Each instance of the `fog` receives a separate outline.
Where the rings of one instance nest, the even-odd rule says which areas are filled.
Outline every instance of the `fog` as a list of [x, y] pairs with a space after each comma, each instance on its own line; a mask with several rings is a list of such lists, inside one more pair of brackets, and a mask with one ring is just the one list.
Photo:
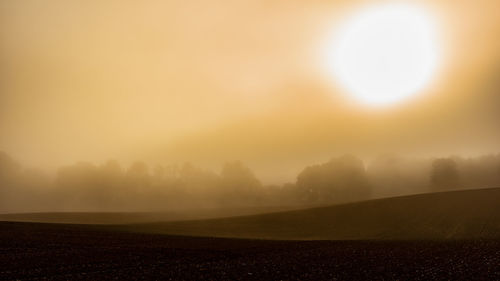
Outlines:
[[42, 4], [36, 1], [22, 0], [0, 2], [0, 149], [13, 154], [22, 162], [51, 171], [79, 160], [97, 163], [112, 158], [128, 165], [136, 159], [159, 163], [192, 162], [213, 169], [229, 159], [239, 159], [252, 166], [265, 182], [280, 184], [292, 180], [304, 165], [325, 161], [329, 156], [349, 153], [372, 158], [381, 153], [394, 153], [406, 155], [477, 155], [499, 151], [500, 134], [497, 128], [500, 57], [499, 44], [500, 21], [496, 13], [496, 1], [419, 1], [439, 18], [444, 54], [438, 75], [433, 83], [415, 98], [382, 110], [363, 108], [338, 87], [323, 65], [325, 57], [324, 44], [345, 14], [366, 3], [362, 1], [275, 1], [271, 3], [255, 1], [150, 1], [143, 3], [128, 1], [87, 2], [51, 0]]
[[358, 8], [377, 1], [249, 1], [183, 1], [179, 0], [138, 2], [134, 1], [22, 0], [0, 2], [0, 143], [1, 159], [0, 212], [56, 210], [156, 210], [226, 206], [297, 206], [335, 203], [448, 189], [498, 186], [498, 168], [500, 101], [500, 21], [497, 1], [416, 1], [436, 15], [443, 52], [439, 69], [431, 84], [415, 97], [385, 108], [368, 108], [355, 101], [326, 69], [327, 42], [346, 15]]
[[143, 162], [135, 162], [127, 167], [123, 167], [116, 161], [110, 160], [100, 164], [81, 162], [59, 168], [55, 176], [50, 176], [38, 170], [24, 168], [3, 151], [0, 155], [0, 213], [52, 211], [181, 211], [221, 208], [229, 209], [251, 207], [307, 207], [360, 201], [377, 198], [463, 189], [495, 187], [500, 186], [500, 154], [469, 158], [456, 157], [415, 159], [392, 155], [380, 156], [366, 164], [360, 159], [351, 155], [335, 157], [327, 162], [305, 167], [296, 177], [295, 181], [279, 185], [264, 185], [247, 166], [238, 161], [225, 163], [219, 171], [206, 170], [188, 163], [163, 166], [159, 165], [151, 166]]

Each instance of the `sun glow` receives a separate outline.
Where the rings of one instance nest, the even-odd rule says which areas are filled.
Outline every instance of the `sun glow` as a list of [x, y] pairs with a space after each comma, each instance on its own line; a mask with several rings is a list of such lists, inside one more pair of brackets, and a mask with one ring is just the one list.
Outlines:
[[329, 46], [327, 66], [340, 85], [356, 99], [365, 104], [372, 106], [383, 106], [393, 104], [415, 95], [429, 85], [436, 73], [440, 55], [436, 23], [428, 12], [420, 7], [404, 4], [393, 4], [367, 8], [362, 10], [346, 20], [337, 31], [334, 42]]

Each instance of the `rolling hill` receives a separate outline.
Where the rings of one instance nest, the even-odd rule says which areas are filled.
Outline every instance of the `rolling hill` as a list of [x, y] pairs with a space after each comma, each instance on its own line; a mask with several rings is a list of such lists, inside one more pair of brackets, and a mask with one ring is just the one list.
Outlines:
[[199, 236], [294, 240], [355, 240], [366, 239], [403, 240], [426, 239], [500, 239], [500, 188], [490, 188], [415, 195], [382, 199], [325, 207], [248, 216], [201, 220], [121, 225], [112, 227], [122, 230], [136, 232]]
[[118, 224], [126, 224], [156, 222], [178, 221], [187, 220], [197, 220], [226, 217], [252, 215], [297, 209], [300, 207], [284, 206], [277, 206], [273, 207], [251, 207], [229, 208], [216, 208], [194, 209], [158, 212], [46, 212], [14, 213], [0, 214], [0, 221], [27, 222], [52, 223], [77, 224], [91, 224], [95, 225]]
[[94, 228], [129, 232], [195, 236], [285, 240], [358, 240], [373, 239], [396, 240], [435, 239], [500, 239], [500, 188], [485, 189], [464, 190], [379, 199], [346, 204], [295, 210], [279, 208], [229, 210], [213, 210], [209, 212], [177, 213], [52, 213], [8, 214], [0, 215], [0, 221], [17, 221], [85, 224]]

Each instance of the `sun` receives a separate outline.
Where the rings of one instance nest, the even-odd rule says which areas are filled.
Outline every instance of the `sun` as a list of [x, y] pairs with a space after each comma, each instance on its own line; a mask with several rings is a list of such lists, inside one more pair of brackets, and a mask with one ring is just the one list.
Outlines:
[[434, 79], [439, 62], [440, 56], [436, 22], [430, 13], [421, 7], [405, 4], [386, 4], [363, 9], [350, 17], [338, 28], [333, 44], [329, 46], [327, 66], [340, 85], [357, 100], [367, 105], [376, 106], [383, 106], [396, 103], [418, 94]]

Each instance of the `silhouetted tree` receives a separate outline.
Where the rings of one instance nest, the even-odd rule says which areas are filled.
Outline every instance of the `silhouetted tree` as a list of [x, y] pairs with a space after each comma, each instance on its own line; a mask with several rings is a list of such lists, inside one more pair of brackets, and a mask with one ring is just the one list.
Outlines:
[[432, 165], [431, 176], [431, 185], [434, 191], [438, 191], [449, 190], [455, 189], [459, 187], [459, 174], [455, 160], [448, 158], [440, 158], [433, 161]]
[[223, 194], [221, 194], [223, 202], [232, 204], [236, 203], [245, 204], [255, 204], [259, 202], [260, 197], [262, 190], [262, 185], [251, 170], [240, 162], [236, 161], [227, 163], [223, 166], [220, 177], [221, 177], [221, 186]]
[[306, 168], [298, 175], [297, 182], [297, 187], [304, 193], [304, 199], [308, 202], [345, 202], [369, 199], [370, 195], [370, 186], [365, 171], [363, 163], [360, 159], [350, 155], [346, 155], [339, 158], [335, 158], [324, 164], [311, 166]]
[[20, 165], [11, 158], [8, 154], [0, 150], [0, 211], [5, 211], [5, 209], [11, 200], [12, 195], [14, 195], [20, 192], [17, 181], [20, 174], [22, 170]]
[[195, 166], [189, 163], [185, 163], [179, 170], [179, 180], [180, 186], [187, 195], [193, 198], [200, 198], [205, 197], [207, 201], [209, 198], [213, 196], [220, 184], [220, 180], [219, 176], [215, 173]]
[[73, 207], [84, 209], [88, 208], [101, 210], [101, 209], [110, 207], [114, 191], [113, 187], [118, 178], [112, 175], [116, 168], [112, 163], [99, 167], [91, 163], [83, 162], [77, 164], [60, 168], [57, 175], [56, 182], [65, 199], [65, 203]]
[[0, 183], [2, 183], [3, 187], [11, 181], [20, 173], [22, 169], [20, 164], [19, 164], [15, 161], [6, 153], [2, 151], [0, 151]]
[[[332, 159], [326, 163], [306, 167], [297, 177], [296, 183], [263, 186], [252, 171], [240, 162], [230, 162], [223, 165], [220, 174], [189, 164], [162, 166], [156, 165], [151, 171], [144, 162], [136, 162], [124, 171], [117, 162], [112, 160], [100, 165], [82, 162], [60, 168], [53, 180], [40, 170], [24, 168], [5, 153], [0, 151], [0, 211], [81, 210], [155, 210], [177, 208], [225, 206], [282, 205], [312, 203], [336, 203], [370, 199], [372, 189], [379, 188], [378, 195], [391, 196], [408, 194], [427, 191], [429, 186], [435, 191], [455, 189], [459, 187], [475, 188], [500, 186], [500, 154], [468, 158], [412, 159], [389, 155], [377, 158], [366, 170], [362, 161], [356, 157], [348, 155]], [[379, 192], [386, 186], [390, 187], [383, 192]]]

